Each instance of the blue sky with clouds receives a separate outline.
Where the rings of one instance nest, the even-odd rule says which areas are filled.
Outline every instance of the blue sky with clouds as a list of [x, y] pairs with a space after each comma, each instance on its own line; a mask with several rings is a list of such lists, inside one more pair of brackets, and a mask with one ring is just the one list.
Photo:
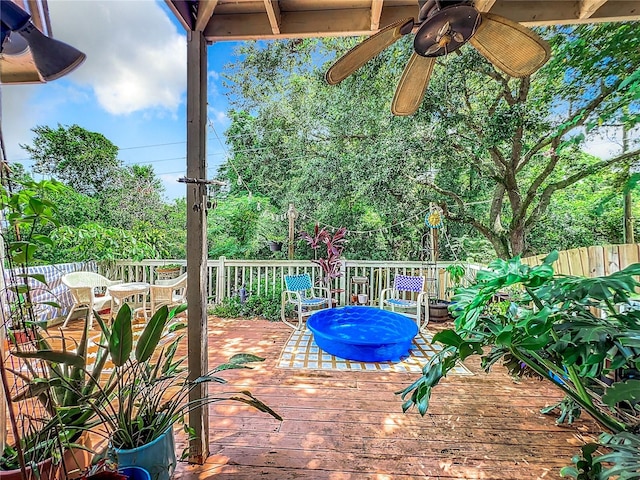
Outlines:
[[[33, 137], [31, 129], [38, 125], [56, 126], [77, 124], [88, 130], [101, 133], [120, 148], [119, 157], [125, 164], [151, 164], [165, 185], [167, 200], [185, 196], [185, 185], [176, 182], [178, 178], [185, 175], [186, 165], [186, 34], [164, 2], [151, 0], [119, 1], [85, 1], [49, 0], [49, 7], [54, 37], [70, 44], [86, 53], [87, 59], [77, 70], [58, 80], [43, 85], [2, 85], [2, 127], [9, 161], [30, 165], [27, 153], [18, 146], [30, 143]], [[212, 45], [208, 47], [209, 89], [209, 113], [211, 121], [221, 139], [228, 125], [227, 102], [219, 75], [237, 43], [227, 42]], [[209, 176], [213, 176], [218, 165], [224, 161], [225, 153], [212, 130], [208, 128], [208, 156]]]
[[[119, 157], [125, 164], [151, 164], [165, 186], [165, 195], [168, 200], [185, 196], [185, 186], [177, 181], [186, 171], [186, 124], [185, 120], [186, 76], [186, 34], [164, 2], [159, 0], [48, 0], [54, 37], [70, 44], [86, 53], [88, 59], [76, 71], [49, 84], [1, 86], [2, 126], [9, 162], [30, 163], [25, 151], [18, 146], [30, 143], [33, 137], [31, 129], [39, 125], [52, 126], [77, 124], [86, 129], [101, 133], [120, 148]], [[208, 97], [210, 122], [221, 139], [228, 124], [226, 113], [228, 104], [219, 74], [230, 60], [235, 43], [221, 42], [208, 47], [209, 89]], [[607, 157], [621, 150], [620, 129], [612, 129], [600, 137], [592, 138], [586, 149], [595, 155]], [[208, 126], [207, 154], [210, 178], [224, 160], [226, 151]]]

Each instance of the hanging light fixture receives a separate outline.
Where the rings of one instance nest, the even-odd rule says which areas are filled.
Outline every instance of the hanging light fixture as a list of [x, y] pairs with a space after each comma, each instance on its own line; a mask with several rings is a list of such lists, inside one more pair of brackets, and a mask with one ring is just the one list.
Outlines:
[[31, 15], [25, 11], [12, 1], [2, 0], [0, 4], [0, 54], [5, 55], [17, 55], [25, 53], [28, 47], [31, 52], [35, 66], [40, 76], [46, 81], [54, 80], [63, 76], [75, 69], [85, 60], [86, 55], [73, 47], [67, 44], [51, 38], [43, 34], [31, 21]]

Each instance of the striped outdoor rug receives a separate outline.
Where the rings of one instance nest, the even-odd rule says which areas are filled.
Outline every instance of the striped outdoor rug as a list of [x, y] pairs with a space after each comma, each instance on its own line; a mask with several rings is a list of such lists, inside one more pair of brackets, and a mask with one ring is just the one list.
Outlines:
[[[306, 328], [302, 330], [297, 330], [293, 332], [285, 345], [278, 361], [277, 368], [292, 369], [338, 371], [362, 371], [416, 373], [420, 373], [425, 363], [441, 349], [441, 345], [431, 345], [432, 336], [428, 333], [421, 332], [413, 339], [413, 346], [408, 357], [397, 363], [387, 362], [373, 363], [353, 361], [336, 357], [321, 350], [314, 341], [312, 332]], [[464, 365], [459, 363], [451, 373], [461, 375], [473, 375]]]

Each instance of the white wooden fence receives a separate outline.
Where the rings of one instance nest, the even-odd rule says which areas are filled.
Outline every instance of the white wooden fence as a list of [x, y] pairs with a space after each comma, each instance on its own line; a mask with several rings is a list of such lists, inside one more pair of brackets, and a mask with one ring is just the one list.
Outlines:
[[[224, 299], [237, 294], [242, 286], [248, 291], [267, 295], [280, 292], [284, 284], [284, 275], [308, 273], [315, 283], [321, 275], [320, 267], [310, 261], [298, 260], [240, 260], [221, 257], [216, 260], [209, 260], [207, 266], [207, 294], [209, 303], [219, 303]], [[451, 283], [446, 268], [451, 262], [445, 262], [434, 264], [412, 261], [379, 261], [343, 260], [341, 269], [342, 275], [335, 280], [333, 285], [340, 305], [348, 304], [351, 295], [355, 293], [368, 293], [371, 302], [375, 302], [382, 289], [392, 285], [395, 274], [422, 275], [428, 279], [425, 288], [432, 298], [449, 298]], [[131, 282], [136, 281], [155, 283], [156, 277], [155, 268], [168, 264], [179, 264], [186, 268], [186, 260], [146, 260], [137, 262], [131, 261], [117, 261], [115, 270], [107, 273], [110, 278], [116, 278]], [[464, 264], [466, 274], [463, 283], [467, 283], [474, 278], [481, 265]], [[352, 277], [367, 277], [368, 286], [359, 285], [352, 282]]]

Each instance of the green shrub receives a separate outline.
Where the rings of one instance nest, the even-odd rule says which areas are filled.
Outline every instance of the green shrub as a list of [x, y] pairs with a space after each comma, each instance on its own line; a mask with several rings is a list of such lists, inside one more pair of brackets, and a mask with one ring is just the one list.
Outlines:
[[[281, 318], [281, 292], [278, 288], [274, 293], [257, 293], [258, 287], [256, 286], [248, 297], [245, 304], [241, 304], [239, 296], [235, 296], [223, 299], [222, 303], [213, 307], [209, 313], [223, 318], [246, 317], [259, 317], [264, 318], [270, 321], [279, 321]], [[293, 305], [288, 304], [285, 309], [285, 315], [290, 316], [293, 314]]]
[[218, 304], [214, 306], [210, 313], [219, 317], [226, 318], [230, 318], [237, 317], [241, 316], [242, 308], [239, 298], [234, 296], [235, 297], [225, 298], [223, 299], [222, 303]]

